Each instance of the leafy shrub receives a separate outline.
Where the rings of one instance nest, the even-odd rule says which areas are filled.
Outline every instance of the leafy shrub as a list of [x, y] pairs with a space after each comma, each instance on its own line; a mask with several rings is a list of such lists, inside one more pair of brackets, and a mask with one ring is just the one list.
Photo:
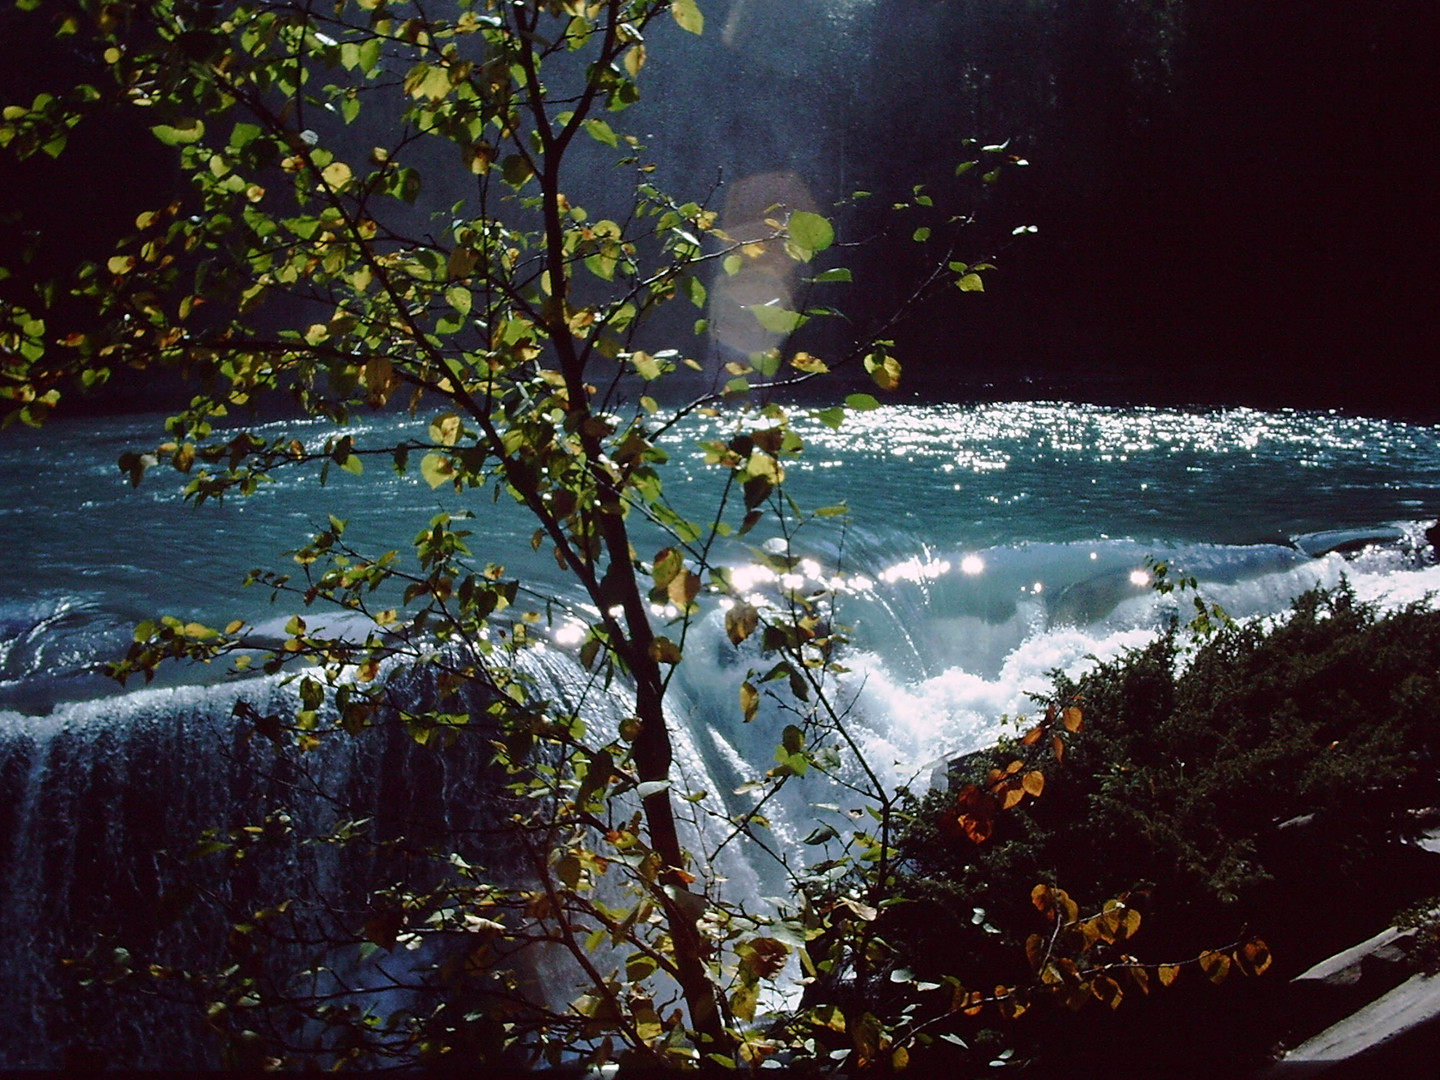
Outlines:
[[[978, 845], [954, 827], [955, 793], [936, 791], [914, 802], [902, 848], [901, 904], [893, 906], [885, 930], [917, 975], [934, 979], [952, 970], [1004, 982], [1025, 978], [1023, 939], [1039, 927], [1029, 896], [1030, 882], [1062, 886], [1085, 905], [1119, 895], [1144, 915], [1146, 955], [1192, 956], [1215, 941], [1253, 931], [1273, 944], [1282, 976], [1373, 932], [1400, 906], [1432, 891], [1437, 874], [1421, 850], [1405, 843], [1418, 835], [1417, 811], [1439, 799], [1440, 613], [1418, 604], [1383, 615], [1343, 585], [1302, 595], [1284, 621], [1224, 626], [1193, 645], [1173, 626], [1157, 640], [1072, 680], [1056, 674], [1055, 698], [1083, 703], [1087, 729], [1049, 775], [1044, 798], [996, 818], [993, 839]], [[1124, 1019], [1127, 1053], [1164, 1052], [1179, 1026], [1199, 1024], [1205, 1044], [1226, 1045], [1225, 1055], [1260, 1058], [1275, 1035], [1261, 989], [1224, 995], [1227, 1020], [1210, 1012], [1221, 999], [1197, 1002], [1184, 993], [1150, 1001], [1145, 1021]], [[1087, 1043], [1107, 1038], [1107, 1023], [1051, 1014], [1028, 1028], [1032, 1044], [1080, 1055]], [[994, 762], [988, 753], [961, 762], [959, 781], [977, 781]], [[1009, 759], [1018, 745], [1001, 744], [994, 760]]]

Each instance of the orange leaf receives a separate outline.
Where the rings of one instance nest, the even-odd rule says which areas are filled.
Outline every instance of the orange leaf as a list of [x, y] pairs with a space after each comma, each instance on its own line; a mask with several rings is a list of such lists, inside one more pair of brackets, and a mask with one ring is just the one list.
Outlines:
[[1030, 746], [1037, 744], [1044, 735], [1044, 726], [1036, 726], [1028, 731], [1021, 740], [1022, 745]]
[[1062, 722], [1066, 730], [1072, 733], [1079, 733], [1083, 722], [1083, 711], [1077, 706], [1069, 706], [1062, 711]]
[[1024, 791], [1034, 797], [1039, 797], [1044, 790], [1045, 780], [1043, 773], [1038, 770], [1032, 770], [1025, 775], [1022, 782]]
[[1261, 975], [1270, 967], [1273, 959], [1267, 945], [1261, 939], [1254, 939], [1244, 944], [1236, 955], [1236, 959], [1242, 971], [1248, 975]]
[[983, 843], [993, 834], [993, 818], [982, 818], [969, 815], [961, 815], [958, 819], [961, 829], [970, 840], [978, 845]]
[[1065, 750], [1065, 746], [1064, 742], [1060, 736], [1057, 735], [1053, 737], [1052, 746], [1054, 756], [1057, 762], [1063, 761]]
[[1025, 793], [1024, 788], [1014, 787], [1007, 787], [1004, 791], [1001, 804], [1001, 808], [1005, 810], [1009, 810], [1016, 806], [1023, 800]]
[[1048, 885], [1038, 884], [1032, 888], [1031, 897], [1032, 904], [1043, 914], [1050, 915], [1054, 909], [1054, 902], [1052, 898], [1052, 890]]
[[972, 991], [966, 997], [963, 1009], [964, 1014], [968, 1016], [975, 1016], [980, 1014], [983, 1009], [984, 1001], [984, 996], [978, 991]]
[[1020, 760], [1013, 760], [1006, 768], [1005, 775], [1013, 775], [1021, 771], [1024, 767], [1024, 762]]
[[993, 832], [996, 804], [993, 798], [973, 785], [967, 785], [957, 796], [955, 807], [955, 824], [971, 841], [977, 844], [983, 843]]

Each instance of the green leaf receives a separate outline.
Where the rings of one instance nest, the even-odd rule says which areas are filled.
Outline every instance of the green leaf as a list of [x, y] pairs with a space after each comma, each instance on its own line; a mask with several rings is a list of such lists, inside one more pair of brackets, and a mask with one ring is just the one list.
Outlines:
[[596, 119], [588, 119], [584, 123], [587, 132], [597, 141], [614, 148], [618, 148], [618, 138], [609, 124], [602, 120]]
[[173, 146], [195, 143], [204, 136], [205, 128], [203, 121], [197, 118], [182, 118], [176, 120], [174, 124], [163, 124], [152, 126], [151, 131], [163, 144]]
[[846, 268], [833, 268], [818, 275], [813, 279], [813, 283], [820, 283], [841, 282], [848, 283], [852, 281], [852, 272]]
[[447, 302], [462, 316], [469, 314], [472, 308], [473, 297], [470, 291], [463, 286], [455, 285], [447, 289], [445, 295]]
[[358, 60], [360, 68], [368, 75], [374, 71], [381, 59], [382, 39], [377, 36], [367, 40], [359, 46]]
[[777, 334], [790, 334], [808, 321], [807, 316], [770, 304], [747, 305], [745, 309], [750, 311], [765, 330]]
[[880, 408], [880, 402], [871, 395], [863, 393], [856, 393], [847, 396], [845, 400], [846, 406], [856, 411], [871, 411]]
[[956, 285], [962, 292], [984, 292], [984, 284], [979, 274], [973, 273], [967, 273], [957, 280]]
[[794, 246], [799, 249], [799, 253], [803, 261], [808, 261], [814, 254], [828, 249], [834, 241], [834, 231], [829, 221], [821, 215], [806, 211], [797, 211], [792, 213], [787, 225], [788, 236]]

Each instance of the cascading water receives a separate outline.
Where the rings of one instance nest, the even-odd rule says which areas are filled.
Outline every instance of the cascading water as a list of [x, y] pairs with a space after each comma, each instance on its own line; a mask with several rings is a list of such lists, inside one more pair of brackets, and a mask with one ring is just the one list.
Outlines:
[[[1048, 675], [1147, 641], [1177, 604], [1150, 588], [1145, 557], [1162, 558], [1238, 618], [1281, 611], [1298, 592], [1348, 577], [1361, 598], [1403, 604], [1440, 588], [1424, 531], [1440, 506], [1440, 429], [1332, 414], [1174, 411], [1047, 404], [893, 407], [861, 415], [839, 432], [801, 420], [809, 450], [787, 486], [805, 508], [847, 503], [850, 516], [805, 526], [795, 538], [797, 584], [829, 586], [852, 641], [830, 690], [872, 766], [890, 783], [927, 784], [948, 758], [986, 743], [1048, 686]], [[172, 483], [155, 474], [136, 492], [112, 469], [116, 448], [154, 427], [148, 418], [64, 422], [11, 441], [0, 461], [0, 483], [25, 498], [0, 510], [9, 559], [0, 572], [0, 840], [6, 854], [0, 887], [4, 1065], [57, 1065], [89, 1039], [126, 1064], [176, 1067], [214, 1062], [192, 1014], [153, 1000], [80, 993], [63, 961], [112, 944], [198, 968], [218, 955], [225, 923], [197, 898], [185, 918], [167, 923], [201, 829], [250, 823], [280, 805], [303, 827], [322, 828], [335, 808], [277, 762], [253, 725], [232, 719], [234, 701], [283, 713], [291, 692], [264, 678], [233, 679], [208, 666], [179, 672], [171, 684], [121, 691], [94, 670], [123, 650], [135, 618], [167, 612], [222, 623], [237, 617], [278, 632], [287, 612], [228, 586], [253, 565], [272, 565], [324, 508], [352, 522], [345, 536], [367, 546], [400, 547], [436, 511], [466, 508], [411, 476], [337, 477], [320, 493], [313, 478], [285, 477], [244, 504], [177, 508]], [[690, 844], [708, 853], [727, 835], [707, 809], [747, 810], [760, 796], [735, 790], [768, 769], [784, 715], [771, 699], [745, 724], [735, 696], [745, 671], [765, 665], [751, 642], [732, 647], [714, 608], [691, 630], [669, 704], [677, 735], [677, 783], [701, 792]], [[319, 781], [354, 813], [407, 827], [482, 829], [494, 823], [480, 737], [442, 754], [403, 736], [314, 759]], [[551, 561], [532, 555], [521, 516], [487, 499], [473, 505], [476, 558], [504, 563], [559, 599], [534, 657], [536, 674], [556, 697], [585, 692], [566, 604], [579, 601]], [[343, 901], [362, 881], [333, 855], [312, 851], [217, 868], [200, 890], [240, 906], [326, 890]], [[772, 852], [797, 866], [817, 824], [845, 825], [859, 801], [812, 773], [767, 802]], [[747, 899], [784, 893], [785, 869], [756, 845], [734, 840], [720, 854], [724, 890]], [[667, 434], [672, 492], [697, 508], [710, 485], [697, 442], [720, 434], [718, 419]], [[773, 595], [775, 575], [750, 554], [754, 534], [718, 554], [758, 603]], [[401, 429], [409, 417], [377, 415], [370, 426]], [[612, 707], [587, 697], [593, 716]]]

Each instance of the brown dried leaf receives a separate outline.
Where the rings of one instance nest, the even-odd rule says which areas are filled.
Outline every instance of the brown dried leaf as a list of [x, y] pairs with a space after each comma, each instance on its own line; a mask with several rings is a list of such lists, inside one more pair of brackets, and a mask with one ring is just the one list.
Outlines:
[[1039, 972], [1044, 964], [1046, 949], [1046, 938], [1039, 934], [1031, 934], [1027, 939], [1025, 945], [1026, 956], [1033, 970]]
[[753, 633], [758, 625], [758, 610], [753, 606], [742, 601], [735, 603], [725, 614], [725, 625], [727, 636], [733, 645], [739, 645]]

